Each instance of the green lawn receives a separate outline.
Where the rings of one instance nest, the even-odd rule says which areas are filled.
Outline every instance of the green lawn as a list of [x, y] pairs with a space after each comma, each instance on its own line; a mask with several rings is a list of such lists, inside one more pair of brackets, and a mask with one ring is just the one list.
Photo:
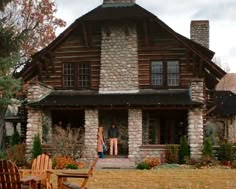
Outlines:
[[[124, 188], [133, 189], [206, 189], [236, 189], [236, 169], [214, 168], [201, 169], [179, 168], [162, 168], [164, 169], [144, 170], [138, 170], [134, 169], [120, 170], [118, 169], [114, 170], [110, 170], [96, 169], [93, 176], [89, 180], [87, 185], [88, 189], [120, 189]], [[56, 176], [54, 173], [53, 177], [53, 181], [54, 189], [57, 188], [57, 184]], [[78, 172], [84, 172], [88, 170], [78, 170]], [[74, 182], [78, 182], [78, 180], [70, 180]], [[57, 170], [58, 173], [62, 170]]]

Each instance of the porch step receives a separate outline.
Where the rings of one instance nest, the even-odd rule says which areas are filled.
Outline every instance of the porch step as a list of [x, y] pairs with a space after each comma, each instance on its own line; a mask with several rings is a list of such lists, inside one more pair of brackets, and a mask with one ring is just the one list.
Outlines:
[[108, 157], [101, 159], [101, 157], [98, 161], [96, 165], [96, 168], [105, 169], [128, 169], [135, 168], [135, 162], [131, 160], [128, 158], [121, 158], [117, 157], [119, 158], [113, 157]]

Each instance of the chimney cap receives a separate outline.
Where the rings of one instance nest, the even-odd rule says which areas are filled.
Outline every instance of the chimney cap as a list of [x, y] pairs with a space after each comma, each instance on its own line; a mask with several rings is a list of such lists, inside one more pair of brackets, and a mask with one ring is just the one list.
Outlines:
[[136, 0], [103, 0], [103, 4], [132, 4], [136, 3]]
[[203, 25], [208, 24], [209, 26], [209, 20], [192, 20], [191, 23], [191, 25]]

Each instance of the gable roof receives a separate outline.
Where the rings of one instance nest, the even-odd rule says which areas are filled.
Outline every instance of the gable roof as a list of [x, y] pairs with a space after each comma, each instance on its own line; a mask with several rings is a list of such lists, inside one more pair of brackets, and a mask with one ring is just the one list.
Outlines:
[[16, 77], [22, 77], [27, 76], [33, 72], [33, 67], [37, 66], [37, 61], [44, 56], [49, 52], [53, 51], [57, 46], [62, 43], [79, 24], [89, 22], [120, 21], [118, 20], [132, 21], [136, 20], [138, 21], [153, 20], [162, 27], [174, 37], [187, 48], [202, 59], [206, 63], [206, 67], [212, 71], [216, 77], [220, 78], [224, 76], [225, 72], [211, 61], [214, 54], [214, 52], [203, 46], [177, 33], [153, 14], [148, 11], [140, 6], [136, 4], [127, 5], [123, 4], [125, 6], [116, 5], [118, 6], [107, 6], [101, 5], [84, 15], [79, 18], [73, 23], [53, 41], [45, 48], [40, 51], [32, 56], [32, 62], [28, 62], [24, 67], [19, 73], [15, 74]]
[[227, 73], [219, 82], [216, 86], [216, 90], [219, 91], [230, 91], [234, 93], [235, 95], [236, 93], [236, 73]]

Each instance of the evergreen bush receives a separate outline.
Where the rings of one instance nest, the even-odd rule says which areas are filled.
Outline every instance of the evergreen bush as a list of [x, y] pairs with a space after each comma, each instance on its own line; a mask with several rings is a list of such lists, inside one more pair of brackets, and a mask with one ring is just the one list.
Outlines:
[[138, 164], [136, 168], [142, 170], [146, 169], [149, 170], [150, 169], [150, 165], [148, 163], [142, 162]]
[[78, 169], [78, 166], [74, 164], [68, 164], [66, 167], [66, 169]]
[[186, 159], [189, 159], [190, 155], [190, 148], [188, 142], [188, 140], [186, 136], [182, 136], [180, 139], [179, 154], [179, 162], [180, 164], [184, 164], [186, 163]]
[[34, 136], [33, 144], [32, 153], [32, 157], [33, 159], [37, 157], [38, 155], [42, 154], [42, 148], [41, 141], [39, 135], [40, 134], [38, 134]]
[[12, 136], [11, 139], [11, 146], [13, 146], [21, 143], [21, 138], [19, 132], [16, 130]]
[[213, 156], [213, 147], [212, 140], [210, 138], [206, 138], [204, 141], [203, 151], [203, 155], [206, 156], [208, 156], [212, 158]]
[[226, 143], [222, 143], [220, 146], [219, 150], [218, 159], [221, 161], [233, 161], [234, 157], [234, 152], [232, 144]]

